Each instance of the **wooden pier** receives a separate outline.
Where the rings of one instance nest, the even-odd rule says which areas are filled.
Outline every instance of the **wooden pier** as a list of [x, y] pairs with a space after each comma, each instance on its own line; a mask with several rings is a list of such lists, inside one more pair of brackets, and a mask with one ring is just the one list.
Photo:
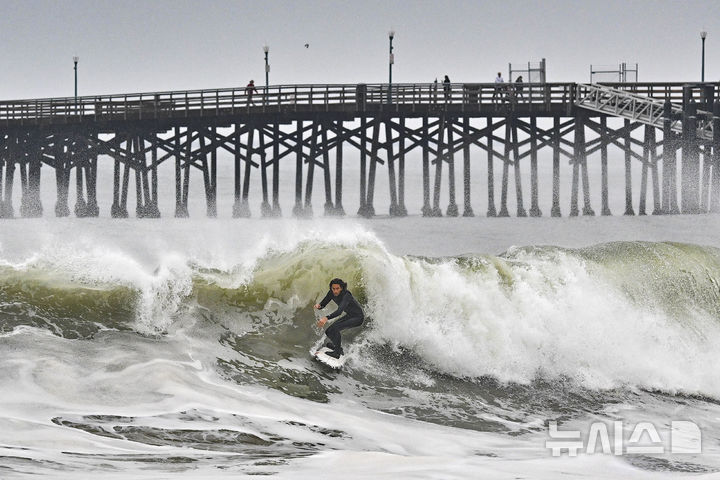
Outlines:
[[[572, 166], [569, 215], [595, 215], [590, 194], [592, 184], [601, 189], [600, 215], [610, 215], [608, 187], [608, 147], [617, 147], [625, 153], [625, 215], [684, 213], [720, 212], [720, 103], [716, 97], [719, 84], [647, 83], [588, 85], [569, 83], [524, 84], [521, 91], [512, 84], [463, 83], [444, 88], [435, 84], [298, 85], [258, 87], [258, 93], [248, 97], [244, 88], [8, 101], [0, 102], [0, 218], [14, 218], [13, 189], [17, 173], [21, 189], [19, 214], [24, 217], [43, 216], [40, 192], [42, 166], [53, 168], [57, 192], [55, 216], [70, 215], [69, 195], [73, 178], [77, 200], [73, 208], [76, 217], [98, 216], [98, 192], [97, 173], [99, 162], [113, 162], [111, 217], [129, 217], [128, 200], [132, 176], [137, 217], [159, 217], [158, 189], [175, 188], [175, 217], [187, 217], [191, 171], [202, 175], [208, 217], [217, 216], [217, 162], [232, 161], [234, 168], [233, 217], [250, 217], [250, 182], [261, 183], [261, 216], [281, 216], [279, 200], [280, 181], [295, 181], [294, 216], [311, 216], [315, 175], [322, 176], [325, 215], [344, 215], [343, 193], [352, 187], [360, 197], [359, 216], [375, 216], [376, 177], [384, 170], [389, 183], [390, 216], [405, 216], [405, 169], [409, 154], [415, 153], [423, 168], [423, 216], [473, 216], [471, 162], [481, 162], [487, 168], [487, 216], [509, 216], [508, 203], [512, 175], [517, 216], [560, 215], [560, 165], [563, 158]], [[552, 204], [539, 205], [539, 188], [538, 167], [540, 152], [552, 152]], [[175, 163], [175, 186], [159, 184], [158, 169], [165, 162]], [[633, 205], [632, 162], [641, 162], [639, 204]], [[360, 185], [344, 185], [342, 172], [348, 168], [360, 170]], [[600, 162], [601, 178], [591, 180], [587, 163]], [[462, 172], [462, 206], [457, 197], [455, 175]], [[530, 182], [529, 211], [523, 196], [523, 182]], [[530, 178], [522, 178], [521, 163], [529, 162]], [[448, 192], [448, 205], [439, 204], [444, 184]], [[502, 184], [495, 185], [495, 168], [502, 168]]]

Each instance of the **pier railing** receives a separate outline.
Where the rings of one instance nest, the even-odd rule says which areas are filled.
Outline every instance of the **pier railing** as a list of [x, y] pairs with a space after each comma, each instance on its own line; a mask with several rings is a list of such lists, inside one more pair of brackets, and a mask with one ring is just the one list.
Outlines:
[[[431, 106], [451, 106], [458, 111], [477, 111], [489, 105], [527, 104], [533, 107], [573, 106], [576, 94], [576, 83], [507, 83], [498, 85], [493, 83], [455, 83], [448, 86], [438, 83], [416, 84], [358, 84], [286, 85], [259, 87], [251, 92], [245, 88], [232, 88], [90, 96], [5, 101], [0, 102], [0, 125], [33, 125], [213, 116], [242, 114], [338, 111], [354, 114], [378, 111], [410, 111]], [[642, 96], [675, 103], [683, 103], [683, 83], [667, 83], [604, 84]]]

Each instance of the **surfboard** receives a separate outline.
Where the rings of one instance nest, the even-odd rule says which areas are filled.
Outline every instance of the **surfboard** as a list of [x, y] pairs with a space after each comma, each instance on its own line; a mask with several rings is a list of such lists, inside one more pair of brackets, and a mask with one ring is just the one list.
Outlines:
[[347, 356], [343, 355], [338, 359], [327, 355], [328, 352], [332, 351], [331, 348], [323, 347], [318, 350], [314, 352], [311, 352], [314, 358], [320, 362], [334, 369], [339, 369], [344, 365]]

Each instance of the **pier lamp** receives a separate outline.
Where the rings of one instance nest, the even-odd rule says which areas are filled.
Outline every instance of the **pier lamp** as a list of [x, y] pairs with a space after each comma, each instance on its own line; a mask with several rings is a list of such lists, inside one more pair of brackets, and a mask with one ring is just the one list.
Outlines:
[[388, 104], [392, 104], [392, 97], [391, 93], [392, 85], [392, 67], [394, 63], [393, 45], [393, 41], [395, 33], [394, 30], [391, 29], [388, 34], [389, 40], [389, 77], [388, 100]]
[[704, 82], [705, 64], [705, 40], [707, 35], [707, 31], [701, 31], [700, 35], [702, 42], [702, 62], [701, 77], [701, 81]]
[[265, 78], [266, 96], [267, 94], [267, 90], [269, 83], [269, 74], [270, 68], [268, 60], [269, 49], [269, 45], [265, 45], [264, 47], [263, 45], [263, 50], [265, 58]]
[[73, 56], [74, 68], [74, 93], [75, 105], [77, 108], [77, 67], [79, 60], [79, 56]]

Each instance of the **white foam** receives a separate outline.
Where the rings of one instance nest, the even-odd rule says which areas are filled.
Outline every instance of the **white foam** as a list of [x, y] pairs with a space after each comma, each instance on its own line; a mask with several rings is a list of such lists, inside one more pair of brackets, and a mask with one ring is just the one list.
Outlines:
[[432, 263], [421, 260], [389, 256], [369, 259], [365, 265], [370, 314], [373, 319], [371, 339], [409, 349], [438, 371], [462, 377], [492, 376], [504, 381], [527, 383], [538, 375], [551, 378], [569, 377], [590, 388], [610, 388], [626, 385], [670, 391], [684, 391], [720, 397], [720, 381], [711, 367], [720, 362], [720, 353], [714, 346], [720, 343], [720, 328], [701, 311], [681, 323], [662, 310], [645, 308], [637, 304], [575, 257], [559, 252], [547, 253], [516, 251], [497, 269], [488, 260], [486, 268], [475, 270], [460, 267], [453, 262]]

